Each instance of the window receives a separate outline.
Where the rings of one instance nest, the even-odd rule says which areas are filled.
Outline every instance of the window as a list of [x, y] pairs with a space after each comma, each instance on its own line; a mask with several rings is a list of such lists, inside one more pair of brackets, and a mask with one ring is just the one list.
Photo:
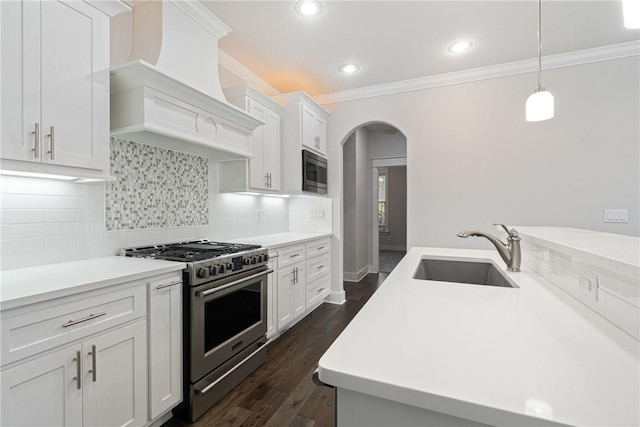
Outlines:
[[389, 232], [388, 223], [388, 206], [387, 202], [388, 190], [388, 172], [387, 168], [378, 168], [378, 224], [379, 232]]

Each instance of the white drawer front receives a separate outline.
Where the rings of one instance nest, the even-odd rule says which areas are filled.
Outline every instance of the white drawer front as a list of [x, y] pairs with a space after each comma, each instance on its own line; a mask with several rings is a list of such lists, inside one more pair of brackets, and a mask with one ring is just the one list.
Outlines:
[[297, 262], [305, 260], [305, 245], [300, 245], [298, 246], [286, 247], [278, 251], [278, 268], [282, 268], [290, 265]]
[[313, 241], [306, 244], [306, 250], [307, 258], [309, 258], [330, 252], [331, 246], [331, 238], [325, 238], [319, 240]]
[[119, 287], [108, 290], [99, 290], [23, 307], [2, 313], [2, 352], [1, 356], [3, 365], [64, 344], [78, 340], [90, 335], [145, 315], [146, 311], [146, 288], [144, 284], [125, 288]]
[[306, 305], [307, 309], [312, 308], [316, 305], [321, 303], [324, 299], [330, 292], [330, 276], [328, 275], [315, 282], [313, 285], [307, 287], [306, 296], [307, 294], [307, 303]]
[[330, 270], [330, 254], [326, 254], [321, 256], [309, 259], [307, 259], [307, 267], [306, 271], [307, 275], [307, 285], [316, 280], [328, 274]]

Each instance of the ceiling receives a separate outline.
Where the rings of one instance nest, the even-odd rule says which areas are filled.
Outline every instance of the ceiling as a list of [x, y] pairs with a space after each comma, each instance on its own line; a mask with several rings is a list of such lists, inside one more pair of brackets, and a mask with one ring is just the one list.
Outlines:
[[[282, 93], [303, 90], [313, 96], [398, 81], [533, 58], [537, 57], [537, 4], [536, 0], [470, 1], [445, 0], [437, 1], [361, 1], [327, 0], [323, 2], [324, 12], [317, 18], [303, 18], [294, 12], [295, 1], [234, 1], [200, 0], [231, 28], [232, 32], [220, 40], [219, 47]], [[623, 26], [621, 0], [584, 1], [568, 0], [545, 0], [542, 4], [543, 56], [632, 41], [640, 39], [640, 31], [627, 29]], [[445, 48], [459, 38], [471, 38], [475, 48], [463, 55], [450, 55]], [[355, 75], [344, 75], [337, 69], [346, 62], [356, 62], [362, 69]]]

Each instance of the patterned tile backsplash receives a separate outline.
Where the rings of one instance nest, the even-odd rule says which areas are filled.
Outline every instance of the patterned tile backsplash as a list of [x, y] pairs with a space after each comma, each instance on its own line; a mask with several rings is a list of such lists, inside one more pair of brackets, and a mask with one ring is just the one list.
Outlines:
[[111, 138], [111, 173], [118, 180], [106, 183], [106, 227], [107, 231], [118, 230], [177, 227], [207, 225], [209, 216], [208, 185], [208, 159], [188, 154], [128, 141], [118, 138]]

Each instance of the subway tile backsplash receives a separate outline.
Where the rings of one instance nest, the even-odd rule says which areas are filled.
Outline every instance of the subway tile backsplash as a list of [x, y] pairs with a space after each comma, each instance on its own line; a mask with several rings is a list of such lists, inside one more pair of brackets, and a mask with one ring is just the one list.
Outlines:
[[[134, 211], [110, 211], [127, 221], [132, 228], [114, 228], [115, 222], [108, 226], [107, 206], [113, 209], [117, 204], [112, 202], [107, 190], [108, 182], [80, 183], [8, 176], [0, 176], [0, 269], [4, 270], [113, 255], [121, 248], [199, 239], [226, 240], [289, 231], [289, 221], [299, 225], [307, 218], [310, 209], [299, 209], [305, 214], [303, 219], [290, 218], [289, 199], [218, 193], [218, 167], [215, 161], [204, 159], [208, 175], [197, 175], [198, 198], [207, 202], [197, 208], [201, 214], [197, 219], [188, 212], [195, 209], [186, 200], [173, 206], [173, 222], [160, 223], [148, 218], [145, 222], [125, 217]], [[175, 191], [175, 177], [166, 176], [158, 188], [165, 192]], [[167, 167], [171, 154], [159, 152]], [[314, 227], [321, 223], [331, 224], [329, 219], [312, 221]], [[121, 200], [131, 200], [131, 196], [120, 193]], [[183, 169], [174, 167], [172, 174], [182, 173]], [[202, 160], [195, 160], [200, 168]], [[330, 203], [326, 212], [330, 215]], [[206, 212], [206, 220], [201, 212]]]

